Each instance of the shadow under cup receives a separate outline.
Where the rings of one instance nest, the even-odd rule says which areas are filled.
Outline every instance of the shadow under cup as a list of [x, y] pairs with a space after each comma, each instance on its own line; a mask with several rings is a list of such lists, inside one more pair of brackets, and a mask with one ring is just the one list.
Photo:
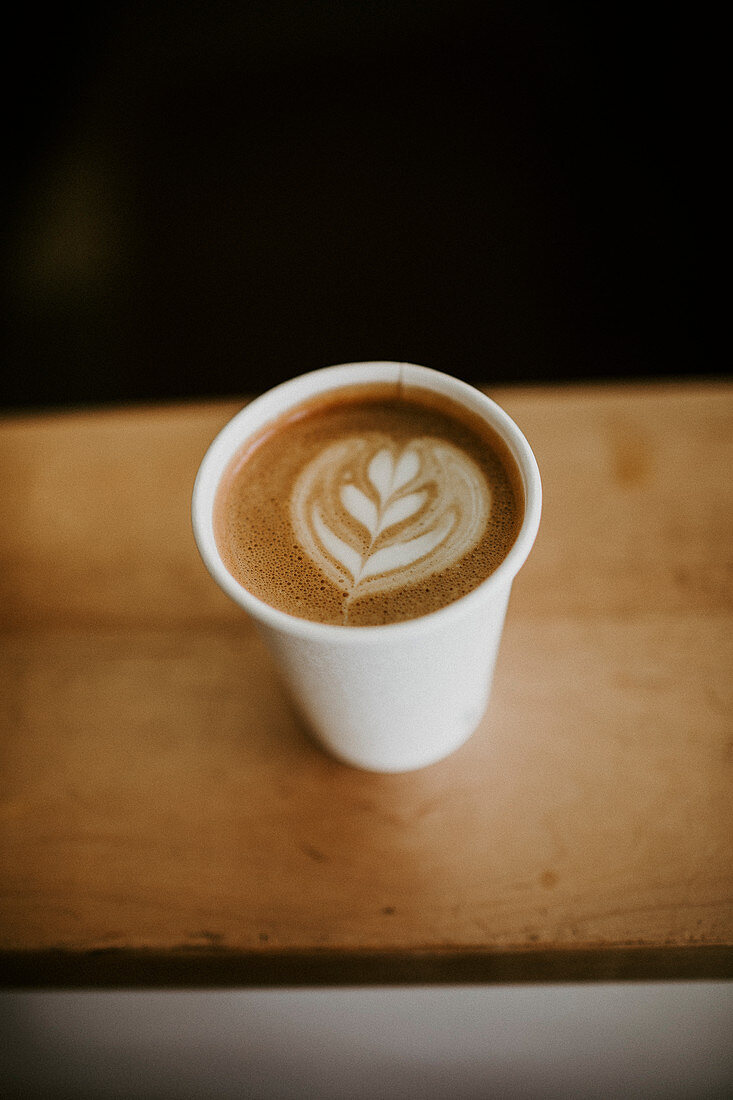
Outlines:
[[[219, 586], [254, 619], [277, 664], [283, 683], [317, 740], [335, 757], [352, 766], [379, 772], [403, 772], [426, 766], [452, 753], [472, 734], [486, 709], [512, 582], [530, 552], [538, 530], [541, 508], [541, 484], [537, 463], [524, 436], [505, 412], [477, 389], [448, 375], [411, 364], [373, 361], [330, 367], [292, 379], [251, 402], [224, 427], [204, 455], [193, 490], [192, 519], [195, 538], [206, 567]], [[241, 586], [223, 564], [214, 535], [214, 505], [218, 486], [230, 462], [247, 440], [299, 404], [337, 389], [399, 382], [409, 396], [410, 387], [429, 390], [459, 404], [488, 424], [503, 440], [519, 469], [524, 497], [524, 515], [518, 535], [503, 561], [477, 588], [456, 601], [419, 618], [381, 626], [339, 626], [297, 618], [267, 604]]]

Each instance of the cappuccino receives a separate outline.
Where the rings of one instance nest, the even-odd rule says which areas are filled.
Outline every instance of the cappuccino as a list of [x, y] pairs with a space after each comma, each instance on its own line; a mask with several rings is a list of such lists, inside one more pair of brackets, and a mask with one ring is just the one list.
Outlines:
[[352, 627], [387, 624], [416, 618], [448, 605], [476, 588], [496, 569], [512, 547], [522, 523], [524, 507], [521, 477], [505, 443], [483, 420], [446, 397], [415, 387], [377, 383], [333, 390], [302, 403], [263, 428], [240, 448], [223, 475], [214, 504], [214, 534], [221, 559], [237, 582], [262, 601], [299, 618]]

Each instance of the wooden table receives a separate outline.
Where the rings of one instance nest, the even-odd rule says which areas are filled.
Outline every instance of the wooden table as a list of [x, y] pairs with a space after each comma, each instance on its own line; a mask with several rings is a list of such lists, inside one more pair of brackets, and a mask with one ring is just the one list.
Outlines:
[[732, 656], [733, 386], [714, 383], [490, 390], [526, 431], [544, 476], [545, 510], [537, 545], [515, 584], [490, 709], [475, 736], [450, 759], [410, 775], [380, 776], [345, 768], [317, 749], [285, 702], [268, 656], [247, 617], [218, 591], [200, 563], [190, 532], [189, 499], [196, 468], [209, 441], [242, 402], [8, 416], [0, 424], [0, 603], [1, 641], [0, 970], [6, 985], [225, 985], [340, 982], [548, 980], [725, 976], [733, 970]]

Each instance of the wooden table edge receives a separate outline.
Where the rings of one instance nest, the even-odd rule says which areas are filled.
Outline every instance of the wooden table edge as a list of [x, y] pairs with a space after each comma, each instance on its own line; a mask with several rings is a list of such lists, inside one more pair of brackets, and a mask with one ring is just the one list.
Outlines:
[[211, 947], [162, 952], [152, 949], [101, 948], [87, 951], [57, 950], [0, 952], [0, 989], [59, 989], [248, 988], [255, 987], [560, 983], [689, 980], [730, 980], [733, 976], [733, 944], [645, 945], [590, 945], [579, 947], [418, 950], [359, 949], [346, 951], [329, 949], [233, 951]]

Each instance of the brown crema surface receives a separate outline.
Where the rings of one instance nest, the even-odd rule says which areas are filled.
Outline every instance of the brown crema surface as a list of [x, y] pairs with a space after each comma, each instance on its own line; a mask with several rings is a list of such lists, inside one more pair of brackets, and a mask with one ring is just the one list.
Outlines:
[[[297, 617], [330, 624], [354, 626], [378, 625], [408, 620], [438, 610], [472, 591], [497, 568], [515, 541], [524, 514], [520, 474], [504, 443], [481, 419], [445, 397], [426, 390], [383, 385], [346, 387], [314, 398], [294, 408], [253, 436], [238, 452], [224, 474], [215, 500], [214, 527], [217, 545], [226, 568], [243, 587], [268, 604]], [[344, 438], [374, 436], [384, 437], [396, 460], [414, 440], [428, 438], [455, 447], [473, 461], [488, 485], [492, 503], [487, 525], [475, 545], [449, 566], [412, 584], [407, 570], [404, 585], [395, 585], [393, 572], [389, 590], [360, 592], [360, 585], [329, 576], [298, 541], [291, 518], [292, 494], [303, 471], [328, 447]], [[363, 553], [420, 531], [420, 512], [374, 538], [354, 516], [339, 517], [348, 542]], [[400, 492], [413, 495], [416, 504], [435, 496], [436, 487], [418, 473]], [[378, 488], [362, 478], [358, 483], [376, 511], [381, 505]]]

